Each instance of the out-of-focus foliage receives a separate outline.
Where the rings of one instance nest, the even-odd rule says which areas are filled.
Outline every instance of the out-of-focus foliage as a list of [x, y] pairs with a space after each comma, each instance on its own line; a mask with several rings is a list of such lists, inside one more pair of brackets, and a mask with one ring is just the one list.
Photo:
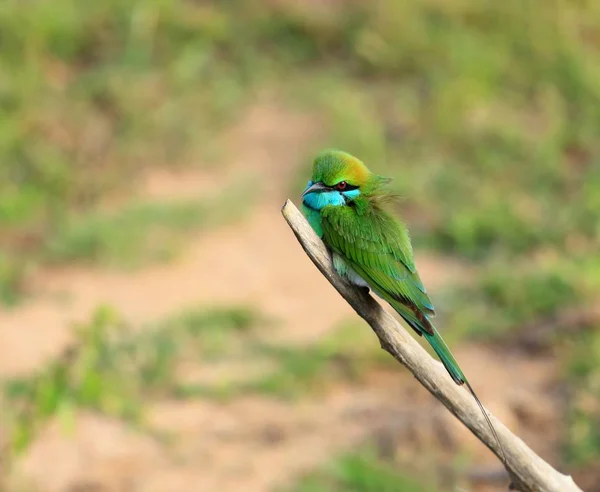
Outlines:
[[577, 465], [583, 465], [596, 462], [600, 453], [600, 372], [598, 363], [600, 359], [600, 333], [596, 324], [594, 332], [585, 334], [573, 343], [573, 347], [567, 365], [567, 374], [571, 393], [568, 408], [568, 425], [566, 450], [568, 460]]
[[[25, 4], [10, 0], [0, 8], [0, 29], [4, 50], [0, 93], [5, 115], [0, 130], [0, 227], [9, 231], [3, 242], [8, 248], [35, 249], [43, 237], [60, 229], [73, 205], [84, 206], [94, 202], [104, 190], [128, 179], [142, 166], [185, 163], [207, 146], [223, 117], [233, 117], [243, 94], [260, 82], [285, 73], [290, 94], [317, 94], [333, 126], [331, 143], [342, 146], [395, 175], [397, 190], [410, 197], [409, 204], [418, 214], [413, 231], [431, 246], [476, 259], [493, 252], [524, 253], [551, 244], [566, 254], [590, 248], [600, 236], [598, 192], [600, 167], [594, 165], [598, 152], [600, 56], [593, 42], [600, 14], [594, 5], [549, 4], [539, 1], [477, 2], [395, 1], [287, 4], [252, 1], [215, 2], [111, 1], [94, 6], [81, 0], [35, 1]], [[12, 272], [3, 273], [5, 290], [12, 290]]]
[[57, 415], [67, 417], [79, 408], [88, 408], [143, 424], [143, 402], [152, 397], [173, 395], [179, 393], [178, 367], [186, 360], [197, 360], [213, 353], [237, 335], [247, 333], [258, 323], [259, 315], [246, 308], [213, 309], [215, 310], [194, 309], [168, 319], [143, 332], [136, 332], [110, 308], [99, 309], [89, 322], [76, 328], [76, 342], [59, 359], [52, 361], [35, 375], [7, 381], [4, 388], [4, 398], [9, 409], [14, 451], [20, 451], [28, 444], [40, 427], [50, 418]]
[[560, 263], [548, 265], [537, 265], [533, 268], [522, 267], [511, 269], [500, 263], [481, 270], [475, 283], [462, 287], [458, 286], [449, 296], [448, 303], [462, 307], [449, 313], [447, 321], [455, 331], [464, 335], [480, 337], [499, 336], [523, 328], [536, 321], [543, 322], [571, 308], [583, 307], [595, 290], [586, 283], [586, 276], [579, 273], [573, 265]]
[[[589, 3], [584, 7], [535, 1], [482, 2], [392, 1], [333, 3], [328, 9], [308, 2], [302, 6], [249, 1], [218, 2], [110, 1], [93, 6], [82, 0], [35, 1], [27, 3], [9, 0], [0, 9], [0, 29], [4, 48], [1, 93], [5, 116], [1, 129], [2, 183], [2, 224], [40, 222], [56, 215], [64, 202], [88, 203], [109, 183], [128, 175], [141, 165], [173, 163], [193, 142], [206, 144], [204, 131], [215, 130], [215, 115], [235, 112], [236, 97], [255, 80], [295, 67], [288, 83], [314, 83], [315, 74], [343, 75], [323, 94], [346, 122], [335, 129], [364, 136], [352, 145], [353, 134], [344, 142], [370, 161], [385, 154], [412, 175], [411, 168], [428, 169], [419, 180], [423, 199], [453, 203], [447, 215], [434, 217], [440, 225], [439, 240], [449, 247], [462, 247], [470, 254], [481, 253], [503, 236], [507, 246], [521, 250], [545, 238], [558, 239], [574, 223], [596, 238], [597, 188], [600, 172], [592, 163], [598, 151], [595, 135], [599, 117], [598, 53], [592, 40], [597, 33], [598, 8]], [[581, 210], [562, 210], [576, 198]], [[467, 208], [474, 215], [460, 217]]]
[[[378, 171], [395, 177], [393, 188], [406, 198], [401, 207], [413, 233], [417, 250], [428, 248], [470, 263], [472, 276], [456, 279], [452, 295], [434, 299], [449, 332], [479, 335], [517, 333], [525, 325], [572, 308], [584, 308], [600, 296], [600, 265], [597, 260], [600, 238], [600, 3], [532, 0], [482, 1], [396, 0], [314, 2], [113, 0], [95, 3], [83, 0], [4, 0], [0, 12], [0, 303], [13, 304], [27, 289], [27, 275], [35, 265], [49, 261], [98, 261], [121, 264], [146, 255], [162, 257], [171, 253], [173, 233], [204, 222], [203, 208], [141, 206], [110, 216], [95, 208], [106, 194], [127, 187], [145, 167], [194, 165], [216, 150], [215, 133], [234, 120], [256, 88], [277, 88], [289, 102], [316, 110], [327, 123], [322, 143], [354, 152]], [[582, 346], [557, 338], [557, 346], [564, 356], [566, 380], [572, 388], [566, 454], [578, 464], [595, 464], [600, 456], [597, 410], [589, 401], [596, 401], [600, 362], [593, 335]], [[334, 367], [335, 351], [319, 346], [305, 353], [277, 348], [268, 355], [282, 369], [255, 384], [254, 391], [294, 393], [312, 385], [318, 369]], [[156, 235], [169, 238], [150, 251], [141, 246]]]
[[322, 471], [310, 475], [301, 480], [292, 490], [296, 492], [372, 492], [376, 491], [389, 492], [401, 491], [406, 492], [430, 492], [437, 489], [431, 485], [427, 486], [427, 480], [419, 479], [403, 473], [391, 467], [371, 453], [363, 451], [363, 452], [340, 457], [338, 460]]
[[[11, 410], [8, 416], [14, 452], [23, 450], [47, 420], [57, 415], [67, 418], [78, 409], [88, 408], [144, 426], [144, 403], [152, 399], [169, 397], [179, 399], [202, 397], [224, 399], [247, 393], [262, 394], [280, 398], [298, 397], [309, 392], [320, 391], [342, 380], [357, 381], [371, 368], [388, 364], [394, 360], [381, 350], [362, 324], [344, 324], [330, 336], [312, 345], [294, 348], [261, 341], [256, 329], [269, 327], [269, 320], [248, 308], [235, 306], [224, 308], [192, 308], [149, 326], [139, 327], [125, 321], [113, 310], [106, 307], [98, 309], [89, 322], [75, 327], [75, 342], [58, 359], [51, 361], [34, 375], [7, 380], [1, 396]], [[263, 361], [257, 373], [233, 382], [224, 380], [194, 382], [185, 376], [189, 369], [201, 364], [228, 360], [242, 361], [249, 369]]]

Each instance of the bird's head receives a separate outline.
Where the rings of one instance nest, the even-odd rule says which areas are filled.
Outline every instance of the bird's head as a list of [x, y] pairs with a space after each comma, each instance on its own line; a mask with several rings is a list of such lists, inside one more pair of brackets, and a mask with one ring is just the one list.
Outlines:
[[327, 149], [318, 154], [313, 163], [312, 177], [302, 195], [303, 201], [308, 207], [318, 210], [328, 205], [339, 206], [347, 205], [361, 197], [368, 197], [380, 186], [389, 180], [373, 173], [366, 167], [364, 163], [355, 157], [343, 151], [334, 149]]

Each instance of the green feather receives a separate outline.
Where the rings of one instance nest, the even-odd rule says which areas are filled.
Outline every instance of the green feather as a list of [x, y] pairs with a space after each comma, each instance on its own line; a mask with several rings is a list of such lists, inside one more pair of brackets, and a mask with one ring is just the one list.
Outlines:
[[424, 336], [439, 358], [455, 383], [459, 385], [465, 384], [476, 401], [498, 444], [504, 461], [505, 454], [496, 431], [483, 406], [446, 343], [430, 321], [430, 317], [435, 315], [434, 307], [428, 296], [414, 264], [412, 249], [408, 232], [403, 224], [395, 220], [384, 211], [372, 205], [366, 213], [358, 214], [350, 206], [328, 206], [321, 210], [321, 228], [324, 240], [332, 250], [343, 257], [350, 267], [364, 279], [379, 296], [386, 300], [407, 323], [420, 335]]
[[446, 344], [429, 320], [429, 316], [434, 315], [434, 307], [425, 290], [414, 264], [412, 250], [407, 231], [403, 224], [392, 219], [385, 211], [372, 209], [370, 213], [359, 215], [355, 213], [351, 207], [339, 207], [329, 206], [321, 210], [321, 223], [325, 241], [337, 253], [343, 257], [349, 264], [373, 289], [377, 294], [386, 300], [419, 335], [424, 335], [456, 383], [463, 384], [466, 378]]
[[369, 207], [364, 213], [358, 214], [354, 208], [346, 206], [342, 207], [329, 206], [321, 209], [321, 227], [325, 242], [335, 251], [347, 260], [350, 264], [381, 296], [407, 304], [430, 316], [435, 314], [434, 307], [425, 289], [414, 264], [412, 248], [406, 227], [384, 211], [374, 206]]

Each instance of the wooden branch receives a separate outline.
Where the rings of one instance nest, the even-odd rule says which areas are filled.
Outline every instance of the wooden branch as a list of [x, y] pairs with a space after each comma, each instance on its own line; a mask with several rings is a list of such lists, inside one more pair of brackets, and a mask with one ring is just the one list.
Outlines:
[[[433, 359], [410, 334], [363, 289], [351, 285], [334, 272], [330, 253], [326, 247], [291, 201], [287, 200], [282, 209], [282, 214], [306, 253], [321, 272], [351, 306], [371, 327], [377, 336], [382, 347], [409, 370], [422, 385], [449, 410], [480, 440], [500, 458], [502, 454], [480, 410], [469, 393], [462, 387], [455, 384], [439, 362]], [[503, 446], [506, 459], [504, 465], [512, 480], [510, 489], [525, 492], [582, 492], [570, 476], [562, 475], [536, 454], [519, 438], [507, 429], [496, 417], [488, 414], [496, 429]]]

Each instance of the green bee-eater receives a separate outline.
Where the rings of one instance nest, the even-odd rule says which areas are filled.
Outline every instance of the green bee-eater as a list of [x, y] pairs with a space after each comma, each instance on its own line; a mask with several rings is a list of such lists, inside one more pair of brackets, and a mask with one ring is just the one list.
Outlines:
[[496, 439], [497, 434], [475, 393], [447, 345], [432, 324], [431, 319], [435, 314], [433, 305], [420, 278], [414, 262], [409, 233], [405, 225], [396, 219], [385, 210], [385, 204], [394, 196], [383, 188], [390, 180], [372, 173], [360, 160], [349, 154], [338, 150], [325, 150], [316, 157], [313, 166], [312, 177], [303, 194], [303, 212], [312, 227], [332, 252], [335, 271], [356, 285], [369, 288], [390, 304], [406, 323], [429, 342], [456, 384], [467, 386], [480, 407]]

